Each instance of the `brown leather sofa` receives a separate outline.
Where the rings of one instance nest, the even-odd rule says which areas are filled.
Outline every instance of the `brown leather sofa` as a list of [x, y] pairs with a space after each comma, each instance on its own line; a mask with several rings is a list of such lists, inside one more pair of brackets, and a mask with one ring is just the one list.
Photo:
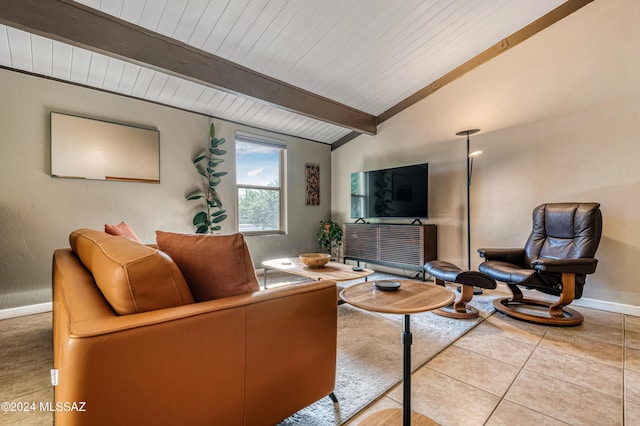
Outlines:
[[[58, 371], [58, 385], [54, 388], [56, 404], [72, 409], [55, 411], [56, 425], [177, 425], [273, 425], [332, 392], [335, 385], [337, 316], [335, 283], [330, 281], [304, 283], [196, 303], [181, 289], [169, 296], [179, 301], [176, 306], [153, 309], [153, 305], [166, 304], [166, 300], [155, 300], [145, 306], [141, 299], [167, 294], [167, 289], [177, 285], [176, 273], [170, 258], [153, 248], [95, 231], [81, 230], [71, 236], [72, 249], [57, 249], [53, 257], [53, 312], [54, 366]], [[118, 315], [106, 297], [113, 288], [105, 288], [123, 280], [128, 282], [129, 295], [117, 294], [135, 301], [136, 313]], [[165, 275], [158, 279], [159, 269]]]

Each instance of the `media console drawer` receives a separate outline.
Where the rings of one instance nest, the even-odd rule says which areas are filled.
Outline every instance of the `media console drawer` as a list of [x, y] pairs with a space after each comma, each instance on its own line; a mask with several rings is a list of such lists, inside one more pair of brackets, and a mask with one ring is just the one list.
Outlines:
[[426, 262], [437, 259], [437, 229], [435, 225], [366, 224], [343, 224], [343, 231], [344, 235], [343, 242], [344, 258], [399, 267], [417, 269], [421, 271]]

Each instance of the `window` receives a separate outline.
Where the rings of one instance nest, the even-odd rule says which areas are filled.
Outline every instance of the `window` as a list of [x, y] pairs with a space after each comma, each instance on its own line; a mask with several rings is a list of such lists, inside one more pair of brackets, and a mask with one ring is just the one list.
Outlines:
[[265, 233], [283, 233], [285, 229], [284, 210], [284, 170], [286, 147], [284, 143], [260, 139], [256, 137], [237, 133], [236, 138], [236, 168], [238, 232], [256, 234]]

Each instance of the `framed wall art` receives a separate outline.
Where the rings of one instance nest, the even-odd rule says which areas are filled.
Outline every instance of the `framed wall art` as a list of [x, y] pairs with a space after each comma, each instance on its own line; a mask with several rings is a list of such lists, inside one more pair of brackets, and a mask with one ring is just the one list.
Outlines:
[[315, 206], [320, 205], [320, 185], [319, 164], [307, 163], [305, 165], [306, 195], [306, 205], [313, 205]]

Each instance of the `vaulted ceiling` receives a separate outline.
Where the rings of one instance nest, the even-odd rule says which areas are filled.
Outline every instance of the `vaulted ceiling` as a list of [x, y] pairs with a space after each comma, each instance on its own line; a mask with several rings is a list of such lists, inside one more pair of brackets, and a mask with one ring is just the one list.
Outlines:
[[116, 93], [337, 146], [362, 133], [375, 134], [378, 124], [453, 80], [593, 0], [321, 0], [51, 0], [0, 0], [0, 66]]

